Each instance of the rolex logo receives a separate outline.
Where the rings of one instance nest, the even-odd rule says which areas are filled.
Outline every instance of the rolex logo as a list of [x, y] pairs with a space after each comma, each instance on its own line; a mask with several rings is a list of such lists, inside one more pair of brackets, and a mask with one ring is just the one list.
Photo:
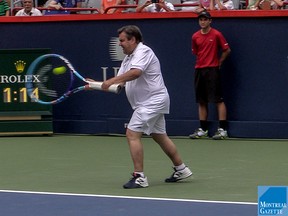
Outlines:
[[22, 61], [23, 60], [19, 60], [14, 63], [17, 71], [18, 73], [22, 73], [23, 72], [25, 68], [26, 62]]

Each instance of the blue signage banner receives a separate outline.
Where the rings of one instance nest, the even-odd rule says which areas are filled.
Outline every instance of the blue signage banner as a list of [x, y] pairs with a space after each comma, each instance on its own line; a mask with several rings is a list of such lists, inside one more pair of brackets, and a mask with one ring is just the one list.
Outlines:
[[268, 216], [275, 215], [288, 216], [288, 207], [287, 209], [288, 203], [287, 204], [288, 196], [288, 186], [258, 186], [258, 216]]

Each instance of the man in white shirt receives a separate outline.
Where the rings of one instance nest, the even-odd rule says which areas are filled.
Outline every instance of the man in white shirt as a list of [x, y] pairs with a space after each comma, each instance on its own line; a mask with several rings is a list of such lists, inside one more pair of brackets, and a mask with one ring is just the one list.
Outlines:
[[131, 180], [122, 186], [126, 189], [135, 188], [141, 188], [148, 187], [148, 182], [147, 178], [144, 174], [143, 155], [143, 147], [141, 141], [142, 134], [151, 135], [154, 140], [159, 144], [162, 149], [171, 160], [174, 166], [174, 171], [172, 175], [164, 180], [167, 182], [175, 182], [189, 177], [193, 174], [188, 167], [183, 163], [175, 145], [166, 133], [165, 119], [164, 114], [169, 114], [170, 99], [162, 75], [159, 61], [152, 49], [142, 43], [142, 34], [140, 30], [137, 26], [124, 26], [118, 30], [119, 38], [119, 45], [123, 48], [123, 52], [126, 56], [122, 63], [117, 76], [103, 82], [102, 87], [105, 91], [113, 84], [120, 84], [125, 85], [126, 93], [128, 99], [134, 112], [127, 127], [126, 134], [134, 167], [134, 171]]
[[41, 11], [33, 7], [33, 0], [22, 0], [22, 1], [24, 8], [18, 11], [15, 16], [42, 16], [42, 15]]

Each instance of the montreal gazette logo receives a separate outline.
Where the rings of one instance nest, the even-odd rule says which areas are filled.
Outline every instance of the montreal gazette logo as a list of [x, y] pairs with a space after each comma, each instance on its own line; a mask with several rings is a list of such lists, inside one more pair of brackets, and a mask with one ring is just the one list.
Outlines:
[[258, 216], [268, 216], [275, 215], [288, 216], [288, 187], [286, 186], [258, 186]]

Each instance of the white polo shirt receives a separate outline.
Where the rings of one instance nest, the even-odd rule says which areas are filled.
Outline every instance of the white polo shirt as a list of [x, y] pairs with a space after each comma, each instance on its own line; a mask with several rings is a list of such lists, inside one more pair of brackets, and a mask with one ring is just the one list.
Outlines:
[[133, 110], [140, 108], [146, 108], [148, 113], [154, 113], [152, 112], [163, 113], [169, 113], [169, 109], [170, 103], [169, 95], [165, 86], [161, 71], [160, 63], [158, 59], [152, 50], [152, 49], [142, 43], [139, 43], [131, 55], [125, 57], [123, 61], [119, 70], [118, 75], [120, 75], [128, 71], [133, 68], [139, 69], [143, 72], [140, 77], [134, 80], [126, 82], [125, 88], [127, 97], [130, 103]]
[[42, 16], [42, 15], [41, 11], [36, 8], [33, 7], [31, 10], [32, 11], [28, 14], [26, 13], [24, 8], [18, 11], [15, 16]]

